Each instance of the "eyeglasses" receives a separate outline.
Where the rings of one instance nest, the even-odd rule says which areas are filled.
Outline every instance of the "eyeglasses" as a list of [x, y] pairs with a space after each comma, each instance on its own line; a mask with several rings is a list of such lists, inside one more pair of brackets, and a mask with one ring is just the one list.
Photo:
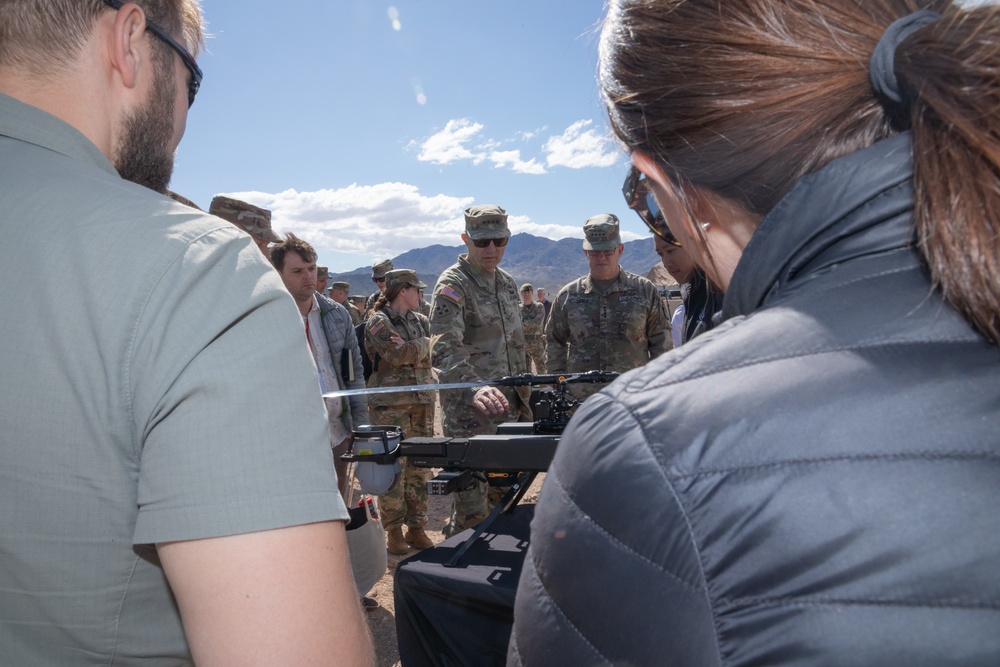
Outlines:
[[386, 280], [385, 276], [380, 278], [373, 278], [373, 281], [377, 283], [384, 283]]
[[[188, 85], [188, 96], [189, 108], [192, 106], [201, 84], [204, 75], [192, 55], [180, 44], [163, 29], [151, 21], [147, 19], [146, 24], [147, 29], [173, 49], [179, 56], [191, 75]], [[106, 4], [116, 10], [120, 10], [124, 4], [119, 0], [103, 0]]]
[[616, 253], [618, 249], [616, 247], [615, 249], [605, 250], [585, 250], [586, 254], [590, 257], [603, 257], [608, 258], [612, 257]]
[[681, 247], [667, 226], [663, 214], [656, 203], [649, 186], [649, 182], [636, 167], [632, 166], [623, 184], [622, 191], [628, 207], [635, 211], [652, 232], [670, 244]]
[[473, 240], [472, 242], [475, 247], [480, 248], [487, 248], [491, 242], [498, 248], [503, 247], [507, 244], [508, 240], [507, 236], [502, 238], [483, 239]]

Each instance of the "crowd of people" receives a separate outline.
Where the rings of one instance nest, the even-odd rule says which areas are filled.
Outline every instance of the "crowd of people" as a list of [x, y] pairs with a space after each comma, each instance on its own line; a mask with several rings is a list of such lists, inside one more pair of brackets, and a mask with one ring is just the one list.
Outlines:
[[[632, 158], [621, 192], [650, 230], [663, 266], [681, 286], [682, 304], [671, 317], [653, 283], [623, 269], [620, 219], [599, 213], [581, 223], [588, 273], [560, 288], [553, 299], [500, 268], [511, 233], [505, 209], [485, 203], [464, 210], [463, 254], [428, 288], [413, 269], [375, 262], [371, 296], [351, 296], [301, 237], [274, 232], [270, 211], [230, 197], [214, 197], [207, 213], [168, 188], [174, 154], [203, 76], [194, 59], [203, 43], [201, 13], [193, 0], [0, 0], [0, 207], [9, 233], [0, 274], [3, 284], [0, 479], [0, 646], [10, 664], [371, 664], [372, 648], [362, 610], [371, 607], [348, 552], [351, 478], [341, 457], [361, 424], [397, 425], [408, 436], [493, 434], [501, 422], [533, 420], [529, 388], [488, 385], [490, 379], [527, 373], [620, 372], [614, 384], [574, 389], [580, 401], [542, 489], [516, 603], [507, 664], [664, 664], [983, 665], [1000, 661], [1000, 467], [1000, 226], [1000, 9], [961, 9], [944, 0], [790, 1], [611, 0], [601, 36], [599, 81], [612, 127]], [[428, 548], [426, 471], [403, 461], [399, 484], [378, 498], [386, 549], [395, 555]], [[454, 495], [446, 536], [479, 524], [507, 490], [477, 477]], [[332, 391], [469, 382], [473, 388], [329, 397]], [[72, 285], [37, 268], [70, 267]]]

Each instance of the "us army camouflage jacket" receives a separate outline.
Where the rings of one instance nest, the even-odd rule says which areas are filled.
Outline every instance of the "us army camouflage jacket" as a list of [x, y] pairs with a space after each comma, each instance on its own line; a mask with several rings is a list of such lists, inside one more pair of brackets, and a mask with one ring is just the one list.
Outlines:
[[668, 320], [656, 287], [644, 278], [620, 269], [618, 279], [605, 293], [599, 293], [589, 274], [564, 286], [554, 300], [546, 327], [547, 349], [547, 370], [553, 374], [597, 370], [624, 372], [643, 365], [668, 349]]
[[[368, 380], [368, 387], [401, 386], [431, 384], [435, 382], [431, 369], [429, 327], [427, 318], [413, 310], [402, 316], [392, 310], [389, 305], [369, 316], [365, 326], [365, 340], [366, 352], [374, 362], [376, 353], [380, 358], [378, 369]], [[368, 395], [369, 405], [374, 406], [426, 403], [434, 403], [435, 397], [431, 390], [422, 392]], [[394, 331], [406, 342], [402, 345], [393, 344], [390, 339]]]
[[[430, 321], [433, 366], [439, 370], [439, 382], [444, 383], [467, 382], [493, 379], [527, 372], [524, 332], [518, 307], [520, 301], [517, 284], [507, 272], [499, 268], [494, 272], [495, 283], [482, 271], [468, 261], [465, 254], [459, 256], [458, 262], [442, 273], [434, 289]], [[531, 419], [528, 404], [530, 387], [518, 388], [519, 402], [512, 390], [505, 388], [504, 392], [522, 418]], [[451, 405], [463, 406], [471, 403], [473, 390], [459, 392], [442, 392], [442, 401]]]
[[523, 300], [519, 306], [526, 339], [535, 337], [544, 338], [544, 331], [545, 309], [542, 303], [534, 301], [528, 305], [524, 305]]

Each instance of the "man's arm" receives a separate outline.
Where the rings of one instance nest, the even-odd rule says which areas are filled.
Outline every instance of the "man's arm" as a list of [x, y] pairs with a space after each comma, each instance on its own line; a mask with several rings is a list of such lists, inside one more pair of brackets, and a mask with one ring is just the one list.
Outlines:
[[194, 660], [200, 667], [233, 665], [243, 667], [279, 665], [371, 665], [373, 661], [371, 639], [359, 605], [342, 522], [323, 522], [223, 537], [158, 544], [157, 549], [178, 605]]

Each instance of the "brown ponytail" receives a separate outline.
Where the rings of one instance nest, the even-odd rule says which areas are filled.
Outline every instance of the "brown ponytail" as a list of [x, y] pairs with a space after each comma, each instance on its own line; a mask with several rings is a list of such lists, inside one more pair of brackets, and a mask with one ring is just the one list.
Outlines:
[[[763, 217], [800, 178], [837, 159], [912, 126], [914, 139], [915, 222], [924, 256], [945, 298], [994, 344], [1000, 343], [1000, 77], [1000, 10], [995, 6], [960, 12], [947, 0], [774, 0], [611, 0], [600, 48], [600, 82], [613, 129], [629, 151], [640, 150], [651, 156], [673, 177], [713, 191]], [[879, 38], [893, 21], [921, 9], [934, 10], [942, 16], [903, 39], [896, 53], [896, 77], [912, 102], [903, 116], [882, 105], [869, 80], [868, 64]]]
[[385, 306], [390, 304], [399, 294], [406, 285], [400, 283], [387, 286], [386, 290], [377, 297], [373, 307], [373, 311], [377, 311], [382, 310]]
[[1000, 343], [1000, 74], [1000, 12], [995, 6], [949, 15], [927, 26], [901, 45], [896, 58], [896, 77], [916, 94], [911, 108], [916, 198], [914, 217], [922, 251], [935, 282], [946, 299], [994, 344]]

